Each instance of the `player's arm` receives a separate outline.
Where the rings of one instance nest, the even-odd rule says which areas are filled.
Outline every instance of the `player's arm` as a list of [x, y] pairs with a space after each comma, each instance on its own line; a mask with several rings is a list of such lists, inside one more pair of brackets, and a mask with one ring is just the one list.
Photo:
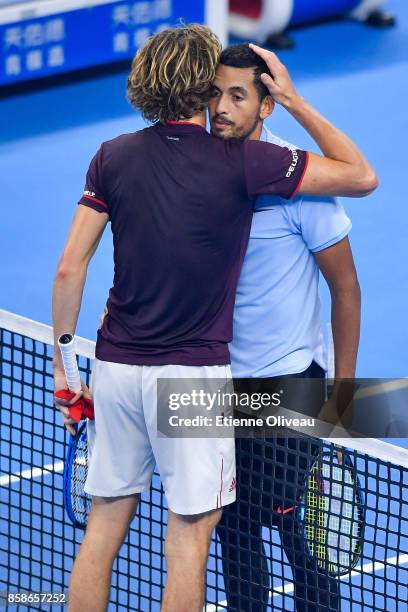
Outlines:
[[272, 75], [263, 74], [261, 78], [275, 102], [280, 104], [299, 122], [315, 141], [323, 153], [323, 157], [313, 153], [309, 153], [309, 160], [298, 193], [316, 195], [339, 195], [361, 197], [369, 194], [379, 185], [376, 173], [354, 143], [343, 133], [316, 111], [313, 107], [297, 94], [287, 70], [274, 53], [264, 50], [254, 44], [250, 47], [265, 60]]
[[54, 357], [53, 362], [55, 377], [59, 377], [65, 381], [61, 356], [57, 341], [60, 335], [64, 333], [74, 334], [81, 305], [82, 295], [89, 263], [98, 245], [109, 218], [107, 213], [96, 211], [86, 206], [78, 205], [67, 240], [57, 268], [53, 287], [52, 308], [54, 331]]
[[326, 249], [314, 253], [318, 266], [328, 285], [331, 296], [331, 317], [335, 354], [335, 379], [355, 378], [355, 372], [360, 330], [361, 304], [361, 293], [349, 240], [346, 236], [341, 241]]

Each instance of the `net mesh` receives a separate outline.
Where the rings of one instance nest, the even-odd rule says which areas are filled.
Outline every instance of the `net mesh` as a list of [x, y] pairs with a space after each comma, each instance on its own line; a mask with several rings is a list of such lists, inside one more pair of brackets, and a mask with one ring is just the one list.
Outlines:
[[[399, 461], [389, 462], [384, 450], [381, 458], [378, 448], [395, 448], [390, 445], [378, 446], [371, 453], [369, 440], [366, 451], [351, 450], [363, 491], [366, 521], [362, 556], [353, 570], [339, 579], [332, 577], [313, 566], [292, 512], [282, 512], [286, 502], [282, 495], [295, 474], [295, 479], [311, 452], [285, 439], [270, 440], [240, 440], [238, 465], [239, 503], [226, 511], [211, 545], [207, 574], [206, 611], [231, 610], [245, 611], [282, 610], [347, 610], [406, 611], [408, 596], [408, 470], [407, 451], [398, 448]], [[59, 412], [53, 407], [51, 330], [25, 324], [18, 330], [18, 318], [8, 325], [4, 310], [0, 322], [1, 433], [0, 592], [45, 592], [60, 593], [66, 591], [73, 562], [83, 536], [83, 531], [74, 527], [65, 514], [63, 503], [63, 469], [69, 434], [63, 428]], [[143, 495], [138, 513], [114, 566], [109, 610], [159, 611], [165, 576], [165, 564], [163, 554], [167, 509], [158, 474], [154, 474], [151, 491]], [[89, 383], [92, 361], [89, 355], [79, 357], [80, 370], [85, 381]], [[50, 609], [44, 604], [30, 604], [34, 608], [45, 610]], [[24, 604], [9, 609], [27, 610], [29, 604]]]

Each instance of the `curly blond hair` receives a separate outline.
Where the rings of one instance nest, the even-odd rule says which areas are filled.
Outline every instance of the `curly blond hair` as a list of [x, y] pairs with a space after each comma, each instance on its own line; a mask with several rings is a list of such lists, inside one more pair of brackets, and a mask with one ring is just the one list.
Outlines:
[[170, 120], [189, 119], [196, 113], [204, 110], [210, 98], [211, 90], [221, 51], [221, 45], [217, 37], [208, 27], [198, 24], [166, 29], [152, 36], [133, 59], [131, 71], [127, 83], [127, 96], [132, 105], [141, 112], [144, 118], [151, 122], [165, 122]]

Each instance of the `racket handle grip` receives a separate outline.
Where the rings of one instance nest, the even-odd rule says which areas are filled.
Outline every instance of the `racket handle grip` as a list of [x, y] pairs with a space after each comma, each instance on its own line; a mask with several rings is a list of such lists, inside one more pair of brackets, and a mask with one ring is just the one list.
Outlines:
[[76, 358], [76, 354], [74, 348], [74, 336], [70, 334], [64, 334], [59, 337], [58, 344], [61, 352], [64, 369], [68, 387], [71, 392], [77, 393], [82, 389], [80, 376]]

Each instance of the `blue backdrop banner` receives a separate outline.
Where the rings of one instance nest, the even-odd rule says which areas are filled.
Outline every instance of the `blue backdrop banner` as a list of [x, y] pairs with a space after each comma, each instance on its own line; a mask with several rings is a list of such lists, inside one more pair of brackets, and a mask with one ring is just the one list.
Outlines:
[[[35, 10], [27, 11], [22, 10], [23, 5], [17, 2], [20, 11], [19, 18], [8, 23], [4, 21], [10, 13], [11, 1], [0, 5], [0, 36], [1, 42], [0, 85], [4, 85], [131, 58], [139, 47], [143, 45], [149, 36], [167, 27], [175, 24], [181, 19], [187, 22], [205, 22], [205, 0], [148, 0], [128, 2], [118, 1], [110, 2], [96, 1], [94, 5], [88, 1], [84, 0], [83, 5], [75, 10], [55, 11], [58, 0], [52, 3], [52, 10], [46, 15], [46, 7], [51, 4], [38, 0], [38, 17]], [[66, 7], [69, 3], [61, 1], [61, 5]], [[31, 1], [26, 7], [36, 5]]]

